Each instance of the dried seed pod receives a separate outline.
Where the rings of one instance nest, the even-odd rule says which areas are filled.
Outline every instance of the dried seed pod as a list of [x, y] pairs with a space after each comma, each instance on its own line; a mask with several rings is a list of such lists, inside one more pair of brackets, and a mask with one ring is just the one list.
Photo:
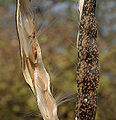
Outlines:
[[17, 23], [17, 30], [19, 38], [20, 43], [20, 47], [22, 66], [22, 71], [26, 81], [30, 86], [36, 98], [37, 102], [39, 108], [41, 113], [44, 120], [58, 120], [57, 111], [57, 105], [55, 100], [50, 90], [50, 77], [44, 66], [42, 59], [41, 50], [38, 42], [35, 28], [30, 10], [29, 11], [29, 6], [30, 0], [17, 0], [17, 12], [16, 10], [17, 17], [16, 15]]

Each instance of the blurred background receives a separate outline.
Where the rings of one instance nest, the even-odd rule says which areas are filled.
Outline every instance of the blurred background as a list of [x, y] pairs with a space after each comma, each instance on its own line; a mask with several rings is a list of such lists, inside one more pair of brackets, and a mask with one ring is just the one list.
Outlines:
[[[77, 62], [76, 39], [77, 34], [78, 30], [79, 21], [78, 6], [77, 0], [33, 0], [32, 8], [33, 16], [36, 25], [36, 29], [38, 32], [38, 40], [40, 44], [42, 51], [43, 60], [47, 70], [51, 77], [51, 90], [56, 99], [60, 94], [60, 98], [64, 97], [68, 94], [77, 93], [76, 82], [76, 66]], [[0, 0], [0, 120], [42, 120], [41, 116], [37, 107], [36, 102], [31, 90], [25, 81], [21, 71], [21, 67], [19, 47], [19, 42], [17, 38], [17, 35], [15, 21], [16, 0]], [[98, 92], [98, 106], [97, 111], [96, 120], [116, 120], [116, 0], [97, 0], [97, 8], [96, 13], [98, 28], [98, 40], [100, 64], [100, 78]], [[71, 101], [61, 105], [58, 109], [58, 113], [60, 120], [73, 120], [75, 116], [75, 101]]]

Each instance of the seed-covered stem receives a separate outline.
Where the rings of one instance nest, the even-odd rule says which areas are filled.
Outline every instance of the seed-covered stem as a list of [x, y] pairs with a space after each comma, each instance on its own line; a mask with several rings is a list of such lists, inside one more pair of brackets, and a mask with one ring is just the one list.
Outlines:
[[95, 120], [96, 111], [97, 105], [97, 97], [96, 92], [98, 85], [99, 78], [98, 59], [98, 49], [96, 41], [97, 35], [97, 28], [95, 14], [96, 4], [96, 0], [79, 0], [79, 4], [80, 20], [80, 24], [79, 28], [80, 28], [77, 39], [78, 60], [77, 77], [78, 95], [77, 110], [76, 119], [81, 120]]

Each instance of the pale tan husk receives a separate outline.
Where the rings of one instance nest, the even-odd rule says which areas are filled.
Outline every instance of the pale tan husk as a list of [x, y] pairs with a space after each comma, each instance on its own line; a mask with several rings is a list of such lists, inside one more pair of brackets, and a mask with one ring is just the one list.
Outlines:
[[54, 98], [51, 93], [50, 88], [50, 78], [48, 73], [45, 68], [42, 60], [41, 51], [36, 35], [36, 31], [34, 26], [31, 14], [29, 10], [29, 6], [30, 0], [17, 0], [17, 13], [16, 11], [17, 17], [16, 16], [17, 22], [17, 29], [20, 42], [21, 61], [22, 63], [22, 71], [26, 81], [30, 86], [37, 100], [37, 103], [44, 120], [58, 120], [57, 111], [57, 107], [56, 102]]

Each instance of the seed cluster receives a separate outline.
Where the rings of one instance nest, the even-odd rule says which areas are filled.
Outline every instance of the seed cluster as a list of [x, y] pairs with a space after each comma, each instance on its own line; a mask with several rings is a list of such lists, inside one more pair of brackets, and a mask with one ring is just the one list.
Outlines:
[[78, 43], [78, 60], [79, 58], [77, 73], [78, 79], [77, 77], [78, 85], [78, 94], [77, 113], [77, 118], [80, 120], [95, 120], [96, 108], [97, 100], [96, 91], [98, 84], [99, 77], [98, 62], [98, 51], [96, 42], [97, 32], [97, 28], [95, 16], [96, 0], [85, 0], [84, 3], [81, 20], [80, 21], [80, 31]]

